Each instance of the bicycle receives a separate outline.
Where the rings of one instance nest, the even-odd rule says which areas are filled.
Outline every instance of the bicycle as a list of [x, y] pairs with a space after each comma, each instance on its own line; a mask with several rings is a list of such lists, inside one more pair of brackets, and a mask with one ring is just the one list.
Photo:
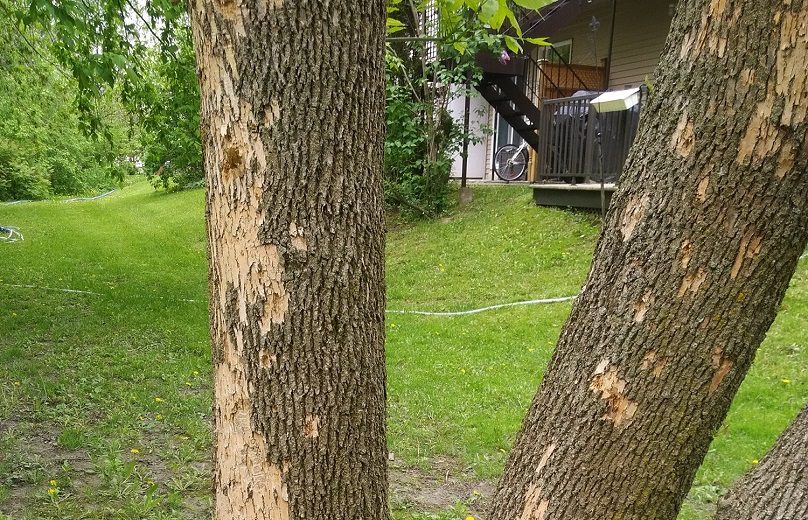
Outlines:
[[499, 178], [505, 181], [513, 181], [519, 179], [526, 171], [528, 159], [527, 144], [525, 140], [521, 145], [509, 144], [504, 145], [497, 150], [494, 159], [494, 171]]

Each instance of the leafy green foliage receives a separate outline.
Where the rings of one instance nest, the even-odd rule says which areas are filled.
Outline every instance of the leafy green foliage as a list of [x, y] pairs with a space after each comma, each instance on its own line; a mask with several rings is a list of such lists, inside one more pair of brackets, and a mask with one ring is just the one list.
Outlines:
[[65, 0], [55, 3], [50, 0], [31, 0], [27, 9], [14, 11], [14, 15], [24, 26], [41, 30], [51, 35], [50, 44], [54, 57], [72, 79], [79, 116], [78, 121], [87, 135], [103, 135], [111, 141], [114, 131], [108, 124], [101, 109], [105, 98], [113, 97], [122, 100], [133, 124], [138, 128], [144, 169], [155, 185], [171, 189], [202, 181], [202, 156], [199, 129], [199, 95], [188, 19], [184, 3], [170, 0], [151, 0], [141, 4], [139, 0]]
[[[432, 217], [447, 209], [450, 172], [453, 160], [464, 139], [463, 128], [449, 115], [448, 104], [453, 97], [464, 96], [481, 74], [473, 58], [479, 50], [501, 48], [502, 36], [495, 33], [460, 2], [456, 10], [453, 4], [436, 11], [429, 2], [418, 5], [400, 0], [390, 0], [388, 26], [394, 34], [404, 34], [404, 39], [392, 39], [388, 42], [386, 56], [387, 85], [386, 90], [385, 192], [387, 204], [416, 217]], [[398, 15], [403, 21], [393, 22]]]
[[171, 58], [155, 51], [149, 54], [145, 80], [135, 84], [125, 97], [125, 104], [141, 129], [140, 135], [144, 153], [144, 170], [154, 186], [171, 190], [202, 183], [204, 177], [200, 131], [200, 93], [195, 71], [195, 57], [192, 45], [190, 28], [186, 27], [178, 28], [176, 52]]
[[166, 56], [172, 56], [179, 50], [176, 40], [177, 28], [187, 24], [184, 3], [170, 0], [150, 0], [142, 7], [132, 4], [138, 0], [61, 0], [57, 3], [50, 0], [31, 0], [27, 11], [18, 13], [17, 18], [28, 27], [39, 27], [52, 34], [51, 42], [54, 54], [60, 64], [69, 70], [76, 83], [77, 105], [82, 116], [80, 120], [89, 134], [107, 133], [96, 103], [107, 90], [119, 87], [125, 96], [136, 88], [145, 70], [144, 60], [155, 46]]
[[[49, 50], [49, 34], [35, 30], [25, 31], [11, 23], [0, 25], [0, 200], [41, 199], [54, 195], [85, 194], [107, 188], [134, 168], [127, 158], [134, 154], [128, 133], [125, 116], [111, 91], [96, 100], [98, 118], [107, 126], [107, 139], [99, 140], [87, 136], [80, 129], [81, 120], [74, 101], [77, 84], [58, 66]], [[14, 13], [15, 5], [0, 2], [0, 13]]]
[[388, 204], [416, 216], [433, 216], [444, 210], [448, 199], [449, 187], [448, 183], [453, 153], [459, 146], [460, 130], [445, 110], [441, 112], [439, 125], [437, 129], [437, 155], [430, 158], [428, 152], [430, 131], [422, 115], [429, 109], [423, 103], [413, 99], [408, 89], [388, 81], [386, 111], [387, 136], [385, 142], [385, 196]]

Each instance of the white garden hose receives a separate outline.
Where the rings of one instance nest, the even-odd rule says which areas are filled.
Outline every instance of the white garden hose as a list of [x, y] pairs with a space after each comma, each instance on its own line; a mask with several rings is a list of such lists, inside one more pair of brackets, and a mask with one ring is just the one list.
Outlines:
[[578, 295], [553, 298], [539, 299], [492, 305], [480, 308], [463, 311], [447, 312], [435, 312], [412, 310], [386, 310], [385, 312], [391, 314], [404, 314], [428, 316], [436, 316], [447, 317], [471, 315], [488, 311], [502, 308], [526, 305], [559, 303], [574, 300]]
[[23, 235], [19, 232], [18, 228], [6, 226], [0, 226], [0, 243], [10, 243], [24, 240]]

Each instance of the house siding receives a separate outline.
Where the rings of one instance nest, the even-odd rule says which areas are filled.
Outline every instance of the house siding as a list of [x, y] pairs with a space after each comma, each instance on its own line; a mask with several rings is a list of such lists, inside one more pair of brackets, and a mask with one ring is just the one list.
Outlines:
[[[617, 0], [616, 9], [614, 36], [609, 82], [609, 89], [618, 89], [640, 86], [647, 76], [650, 78], [659, 60], [671, 22], [669, 11], [670, 0]], [[550, 41], [557, 42], [572, 39], [572, 63], [577, 64], [602, 66], [609, 52], [609, 35], [611, 28], [612, 9], [611, 2], [602, 2], [583, 9], [577, 21], [554, 33]], [[590, 23], [593, 15], [601, 22], [594, 45]]]
[[[555, 32], [549, 40], [553, 42], [561, 42], [572, 39], [571, 60], [572, 64], [595, 66], [602, 67], [608, 54], [611, 13], [610, 3], [599, 3], [594, 5], [583, 7], [580, 14], [574, 22]], [[600, 26], [594, 39], [590, 24], [593, 16], [599, 20]]]
[[662, 53], [671, 21], [669, 10], [670, 0], [618, 0], [616, 11], [615, 34], [614, 38], [609, 83], [609, 87], [613, 89], [636, 87], [643, 83], [646, 77], [650, 79]]

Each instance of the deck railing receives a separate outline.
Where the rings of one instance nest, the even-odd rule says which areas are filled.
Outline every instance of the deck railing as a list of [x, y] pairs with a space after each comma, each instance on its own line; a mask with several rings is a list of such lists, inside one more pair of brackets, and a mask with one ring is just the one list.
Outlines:
[[599, 91], [605, 89], [605, 68], [585, 65], [558, 63], [553, 63], [545, 60], [539, 62], [542, 78], [541, 87], [541, 95], [542, 99], [569, 97], [577, 91], [586, 90], [595, 90]]
[[589, 102], [598, 95], [594, 94], [543, 100], [539, 125], [538, 168], [539, 180], [561, 180], [572, 182], [600, 181], [602, 174], [604, 182], [615, 182], [618, 178], [637, 131], [641, 109], [645, 96], [644, 87], [641, 91], [640, 103], [631, 110], [598, 114]]

